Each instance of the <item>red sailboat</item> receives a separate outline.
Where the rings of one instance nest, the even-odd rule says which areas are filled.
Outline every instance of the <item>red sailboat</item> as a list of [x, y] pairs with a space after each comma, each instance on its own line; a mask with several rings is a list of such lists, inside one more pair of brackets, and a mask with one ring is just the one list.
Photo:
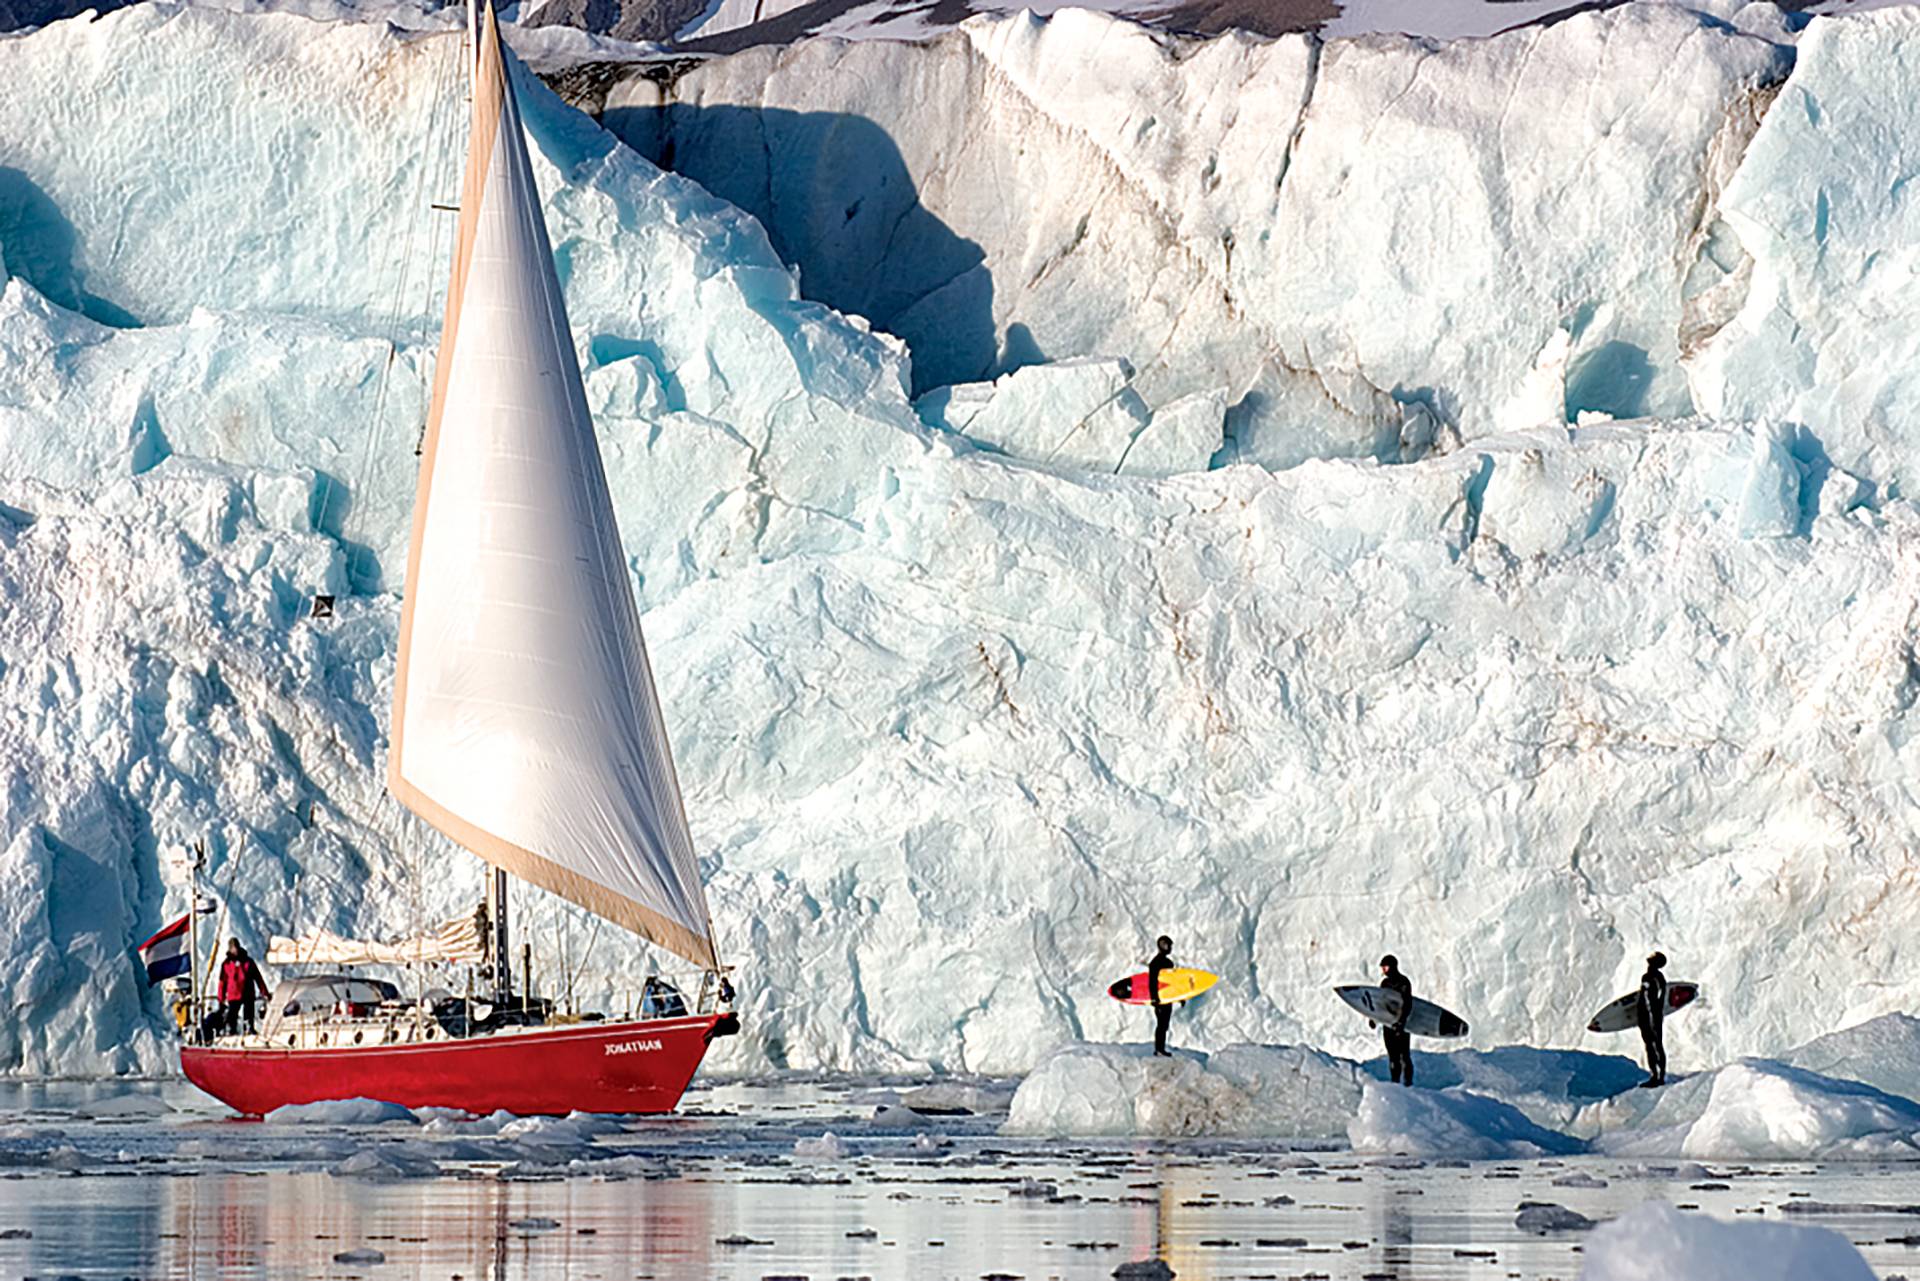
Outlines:
[[[470, 24], [472, 123], [449, 292], [421, 461], [399, 642], [388, 783], [398, 801], [493, 866], [491, 907], [400, 945], [360, 943], [325, 933], [275, 941], [268, 959], [322, 969], [279, 985], [258, 1032], [231, 1030], [182, 1046], [182, 1068], [192, 1082], [247, 1115], [288, 1104], [356, 1097], [482, 1112], [662, 1112], [674, 1108], [713, 1039], [738, 1030], [717, 950], [515, 100], [491, 5], [482, 0]], [[703, 977], [690, 995], [654, 977], [626, 1018], [558, 1014], [524, 986], [514, 991], [506, 909], [509, 874], [580, 905], [693, 963]], [[345, 972], [358, 965], [456, 961], [486, 964], [493, 989], [481, 997], [432, 991], [407, 1000], [393, 984]]]

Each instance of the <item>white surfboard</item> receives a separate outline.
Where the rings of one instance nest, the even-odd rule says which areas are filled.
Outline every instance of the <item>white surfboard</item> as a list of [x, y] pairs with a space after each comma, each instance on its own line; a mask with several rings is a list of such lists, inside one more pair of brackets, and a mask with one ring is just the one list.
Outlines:
[[[1349, 1006], [1376, 1023], [1391, 1024], [1398, 1021], [1403, 998], [1399, 992], [1377, 986], [1336, 986], [1334, 990]], [[1431, 1002], [1415, 997], [1404, 1027], [1410, 1034], [1435, 1038], [1456, 1038], [1468, 1035], [1468, 1025], [1455, 1014]]]
[[[1588, 1024], [1588, 1031], [1599, 1033], [1619, 1032], [1635, 1028], [1637, 1024], [1636, 1009], [1639, 995], [1635, 992], [1618, 998], [1602, 1008]], [[1690, 981], [1674, 980], [1668, 983], [1666, 1013], [1670, 1014], [1692, 1003], [1699, 994], [1699, 985]]]

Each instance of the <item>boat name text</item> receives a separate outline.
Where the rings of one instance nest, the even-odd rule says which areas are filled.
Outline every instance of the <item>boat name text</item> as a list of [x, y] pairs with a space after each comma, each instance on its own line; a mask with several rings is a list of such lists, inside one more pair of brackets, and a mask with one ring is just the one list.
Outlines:
[[637, 1039], [624, 1042], [606, 1044], [605, 1054], [611, 1056], [639, 1052], [657, 1051], [663, 1047], [659, 1039]]

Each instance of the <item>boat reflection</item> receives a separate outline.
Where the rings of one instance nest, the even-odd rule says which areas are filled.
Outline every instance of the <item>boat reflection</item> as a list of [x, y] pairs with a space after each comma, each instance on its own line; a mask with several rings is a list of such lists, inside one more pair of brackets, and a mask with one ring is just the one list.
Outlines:
[[[132, 1234], [123, 1209], [110, 1212], [116, 1255], [141, 1274], [175, 1277], [243, 1277], [347, 1275], [378, 1267], [378, 1276], [500, 1281], [567, 1276], [708, 1275], [715, 1246], [707, 1207], [715, 1188], [669, 1181], [511, 1181], [484, 1174], [455, 1180], [399, 1181], [345, 1180], [322, 1172], [263, 1175], [226, 1172], [139, 1181], [153, 1197], [150, 1219], [163, 1230]], [[82, 1261], [66, 1247], [79, 1245], [74, 1233], [55, 1228], [35, 1234], [48, 1248], [41, 1260], [49, 1269], [72, 1269]], [[72, 1206], [49, 1207], [39, 1220], [71, 1224]]]

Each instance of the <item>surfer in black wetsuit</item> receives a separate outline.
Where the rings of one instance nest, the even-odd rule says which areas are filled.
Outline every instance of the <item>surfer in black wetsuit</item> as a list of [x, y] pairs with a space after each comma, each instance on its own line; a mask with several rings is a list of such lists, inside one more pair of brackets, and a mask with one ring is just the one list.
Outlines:
[[1155, 1013], [1155, 1056], [1171, 1056], [1165, 1045], [1173, 1005], [1161, 1002], [1159, 985], [1162, 972], [1174, 968], [1170, 954], [1172, 946], [1171, 937], [1165, 935], [1158, 937], [1156, 953], [1147, 966], [1149, 981], [1149, 997]]
[[1656, 950], [1646, 958], [1648, 967], [1641, 981], [1635, 1007], [1636, 1021], [1645, 1045], [1649, 1076], [1641, 1088], [1657, 1087], [1666, 1084], [1666, 1057], [1663, 1040], [1663, 1020], [1668, 1001], [1668, 984], [1663, 972], [1666, 962], [1665, 954]]
[[1382, 976], [1380, 986], [1398, 993], [1403, 997], [1400, 1015], [1393, 1023], [1384, 1026], [1382, 1030], [1392, 1081], [1409, 1087], [1413, 1082], [1413, 1065], [1410, 1049], [1410, 1035], [1406, 1029], [1406, 1022], [1412, 1011], [1413, 993], [1411, 982], [1399, 969], [1397, 959], [1392, 953], [1381, 957], [1380, 966]]

